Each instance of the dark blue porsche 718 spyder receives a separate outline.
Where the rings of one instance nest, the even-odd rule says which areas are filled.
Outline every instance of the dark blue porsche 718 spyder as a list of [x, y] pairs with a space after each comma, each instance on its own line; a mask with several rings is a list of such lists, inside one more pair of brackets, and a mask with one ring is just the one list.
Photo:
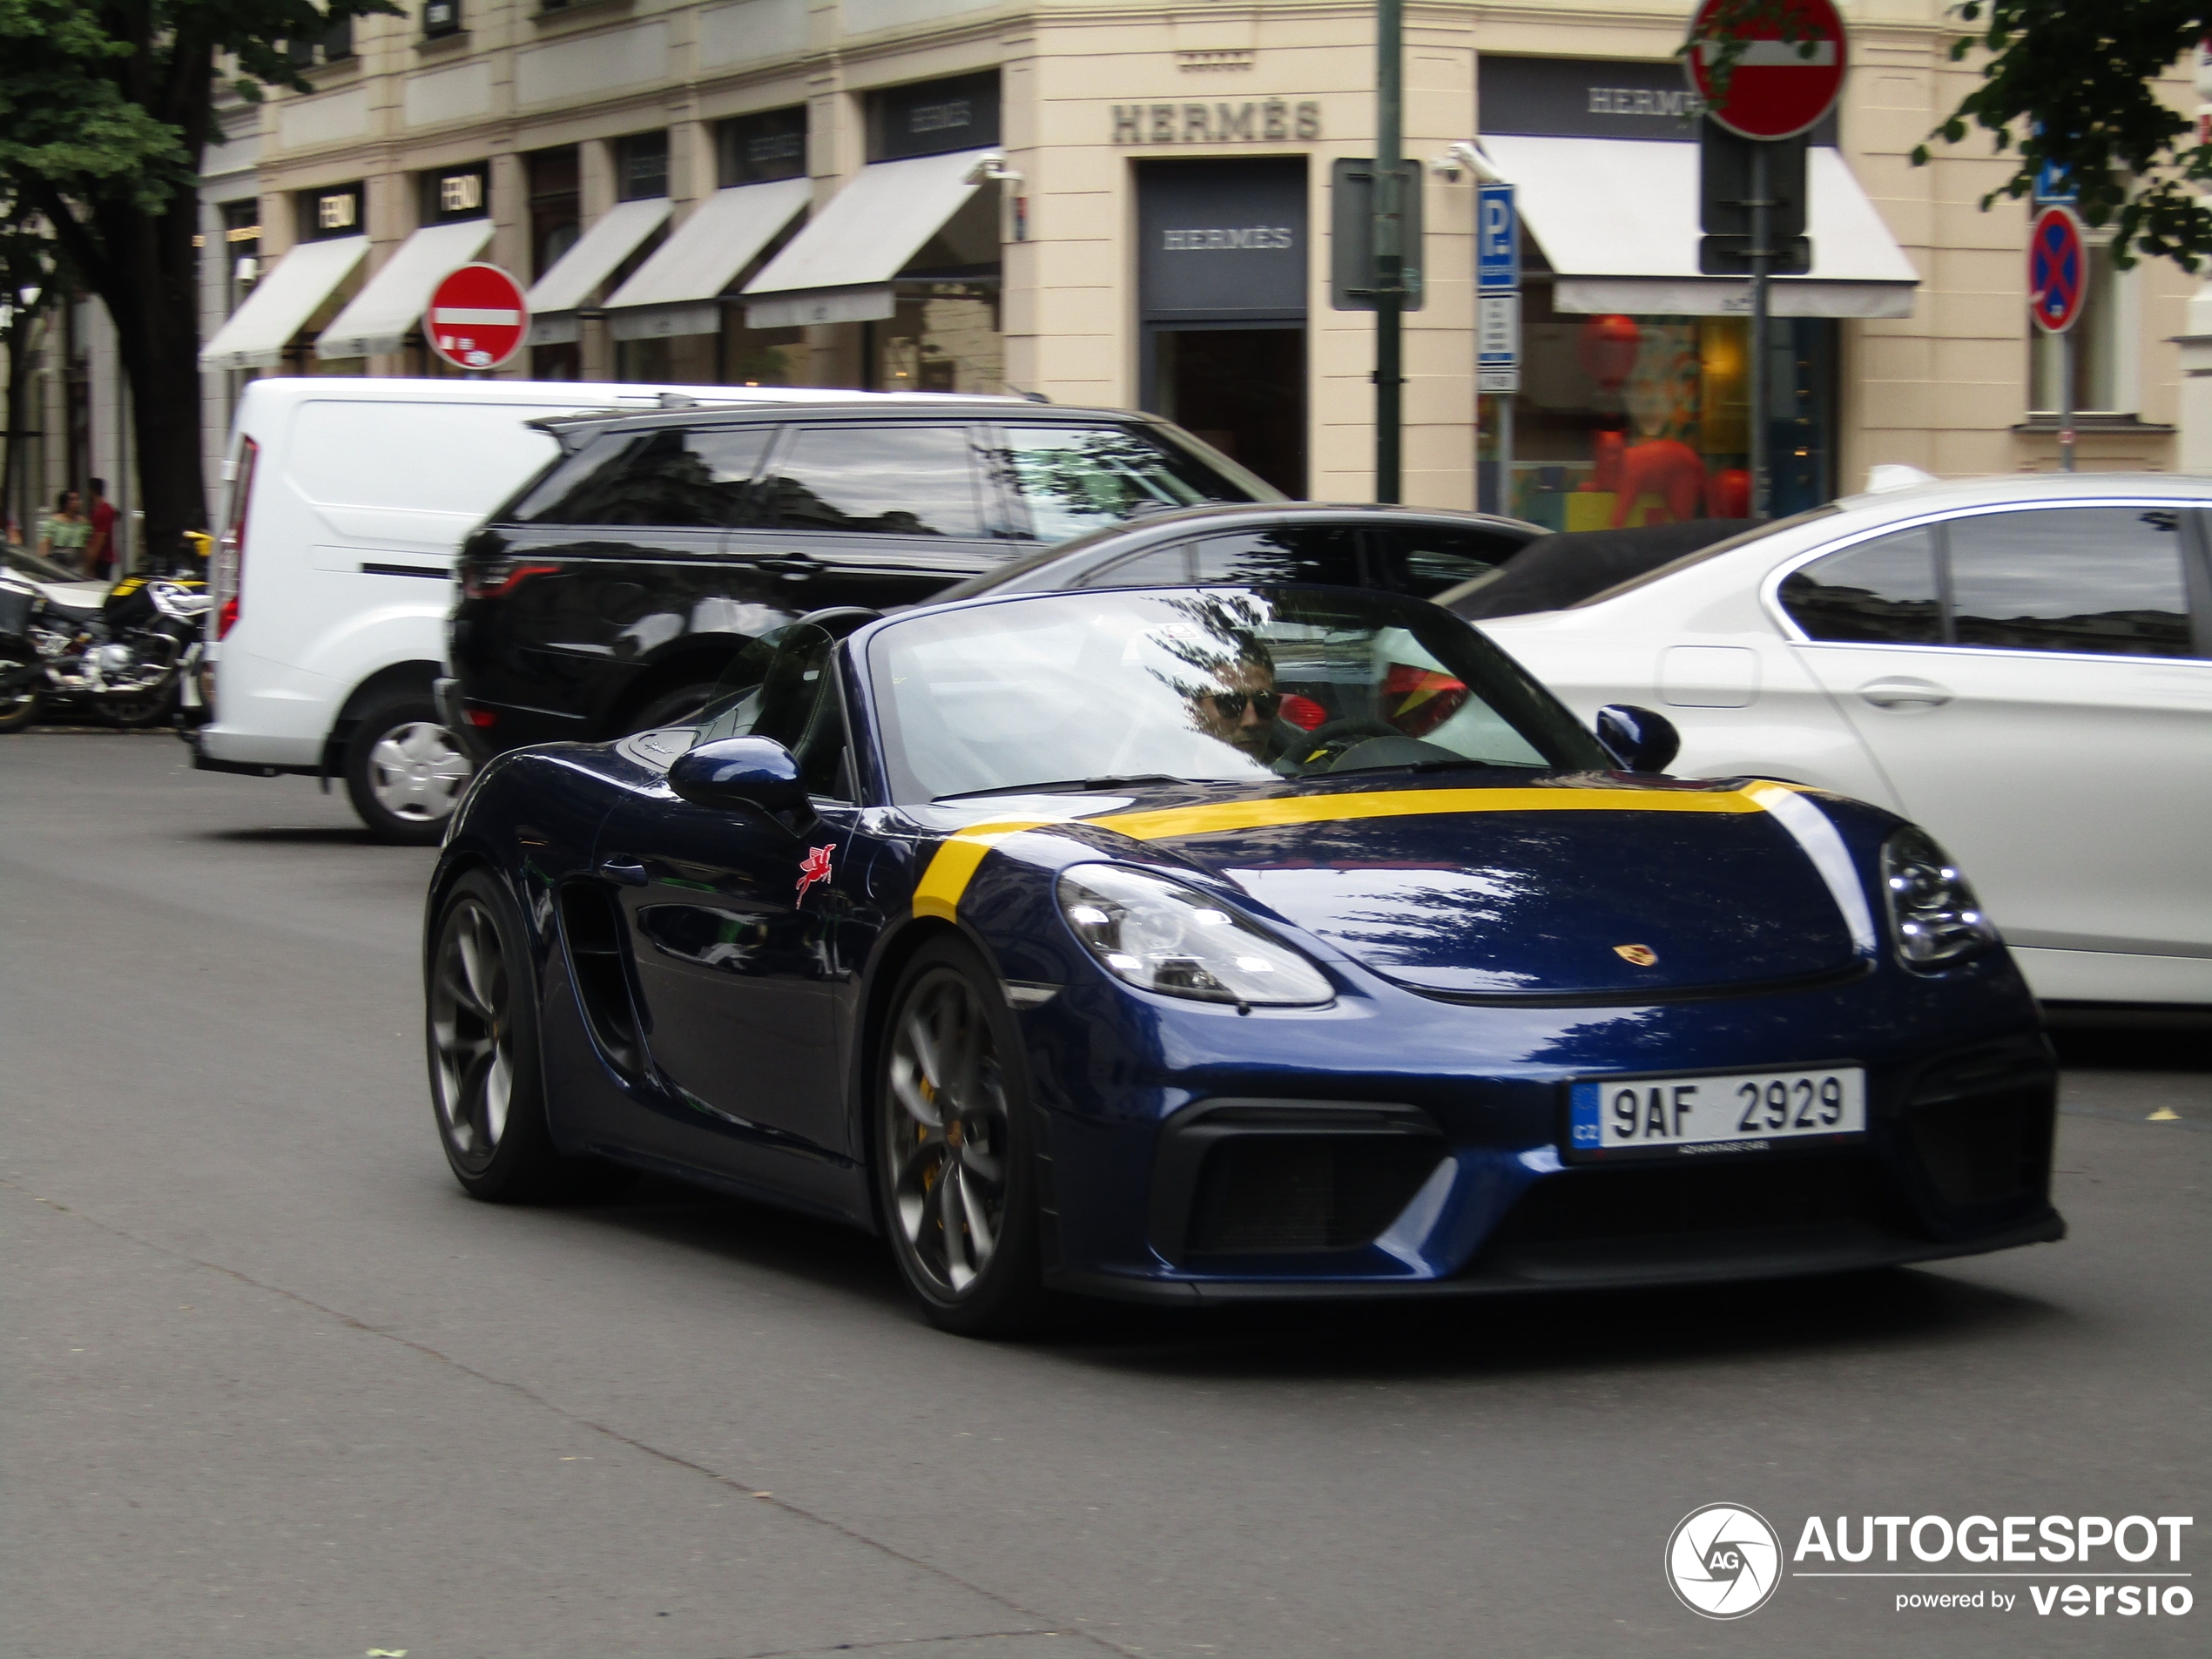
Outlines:
[[508, 753], [479, 775], [454, 820], [428, 894], [425, 954], [430, 1081], [446, 1155], [470, 1194], [514, 1201], [582, 1191], [613, 1168], [655, 1170], [880, 1231], [932, 1319], [971, 1334], [1013, 1329], [1055, 1291], [1197, 1305], [1230, 1298], [1479, 1293], [1810, 1273], [1954, 1256], [2062, 1237], [2047, 1191], [2056, 1080], [2029, 994], [1964, 880], [1921, 831], [1869, 806], [1777, 781], [1676, 779], [1666, 723], [1636, 710], [1608, 710], [1595, 736], [1483, 637], [1440, 609], [1377, 591], [1285, 586], [1117, 590], [987, 598], [895, 614], [819, 613], [757, 642], [721, 699], [680, 727]]

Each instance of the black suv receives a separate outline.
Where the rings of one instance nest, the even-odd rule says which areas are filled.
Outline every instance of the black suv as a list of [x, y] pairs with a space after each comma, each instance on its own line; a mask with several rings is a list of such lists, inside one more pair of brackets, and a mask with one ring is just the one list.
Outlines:
[[563, 455], [468, 538], [449, 640], [455, 679], [439, 682], [440, 709], [480, 755], [535, 742], [611, 738], [678, 719], [708, 701], [749, 641], [802, 615], [839, 606], [880, 610], [912, 604], [1023, 553], [1148, 513], [1210, 502], [1281, 501], [1279, 493], [1172, 425], [1143, 415], [1052, 407], [1009, 397], [826, 395], [814, 399], [569, 417], [538, 422], [561, 442]]

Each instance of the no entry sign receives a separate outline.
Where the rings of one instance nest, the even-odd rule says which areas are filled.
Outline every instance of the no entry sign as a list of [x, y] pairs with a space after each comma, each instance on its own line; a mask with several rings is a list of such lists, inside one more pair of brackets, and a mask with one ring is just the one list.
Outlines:
[[2075, 325], [2086, 301], [2088, 276], [2080, 224], [2073, 212], [2064, 206], [2051, 206], [2040, 212], [2033, 223], [2029, 246], [2028, 280], [2031, 312], [2036, 324], [2046, 333], [2062, 334]]
[[433, 293], [424, 317], [423, 333], [431, 348], [448, 362], [468, 370], [487, 370], [499, 367], [514, 355], [529, 333], [529, 308], [522, 288], [506, 271], [490, 264], [473, 263], [457, 268], [442, 280]]
[[[1845, 28], [1832, 0], [1785, 0], [1780, 8], [1757, 7], [1747, 0], [1703, 0], [1691, 23], [1688, 57], [1690, 79], [1715, 122], [1742, 137], [1762, 141], [1789, 138], [1811, 128], [1829, 112], [1840, 94], [1848, 64]], [[1730, 73], [1726, 99], [1715, 97], [1714, 71], [1725, 50], [1722, 30], [1743, 37], [1743, 50]]]

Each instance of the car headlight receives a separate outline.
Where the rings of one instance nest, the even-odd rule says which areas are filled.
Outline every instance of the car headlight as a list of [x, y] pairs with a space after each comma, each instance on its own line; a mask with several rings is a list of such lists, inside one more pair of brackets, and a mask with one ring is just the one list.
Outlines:
[[1255, 1005], [1308, 1005], [1326, 1002], [1335, 995], [1332, 985], [1307, 958], [1192, 887], [1164, 877], [1121, 866], [1087, 863], [1069, 868], [1058, 878], [1057, 896], [1062, 913], [1078, 939], [1110, 974], [1140, 988], [1208, 1001]]
[[1931, 837], [1918, 828], [1909, 827], [1894, 833], [1884, 846], [1881, 863], [1885, 895], [1898, 954], [1908, 967], [1933, 968], [1949, 965], [1999, 942], [1998, 932], [1983, 913], [1969, 884]]

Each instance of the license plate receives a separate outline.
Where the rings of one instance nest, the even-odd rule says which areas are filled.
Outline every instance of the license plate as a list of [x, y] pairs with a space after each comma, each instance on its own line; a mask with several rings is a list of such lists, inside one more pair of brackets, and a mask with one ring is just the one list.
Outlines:
[[1786, 1142], [1816, 1141], [1861, 1135], [1865, 1130], [1864, 1071], [1857, 1067], [1828, 1067], [1811, 1069], [1583, 1080], [1569, 1084], [1568, 1156], [1576, 1159], [1723, 1155], [1763, 1152]]

